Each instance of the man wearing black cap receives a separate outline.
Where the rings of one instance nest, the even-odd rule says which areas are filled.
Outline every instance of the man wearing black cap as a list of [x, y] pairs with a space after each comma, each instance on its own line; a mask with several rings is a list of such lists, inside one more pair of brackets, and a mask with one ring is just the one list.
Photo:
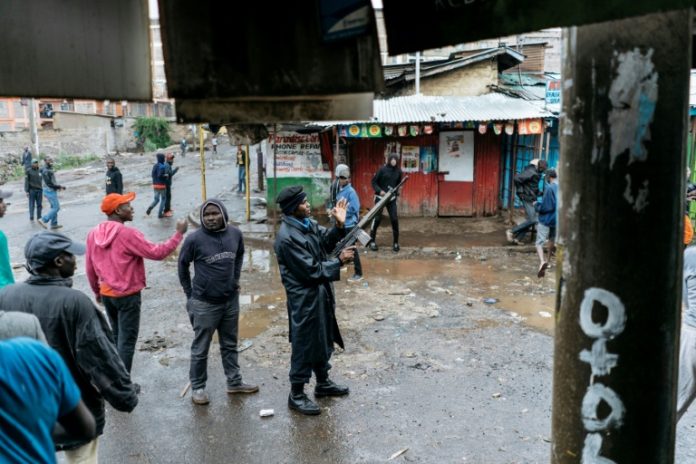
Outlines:
[[[8, 243], [5, 234], [0, 229], [0, 289], [7, 285], [14, 283], [14, 279], [11, 267]], [[6, 211], [7, 205], [4, 200], [12, 196], [12, 192], [0, 190], [0, 218], [4, 217]]]
[[[18, 311], [33, 314], [38, 318], [50, 346], [59, 353], [67, 365], [82, 394], [83, 400], [96, 419], [98, 436], [103, 433], [105, 422], [104, 398], [117, 410], [131, 412], [138, 403], [136, 390], [125, 367], [116, 350], [111, 332], [104, 317], [85, 294], [72, 288], [72, 277], [76, 268], [76, 255], [84, 255], [85, 247], [58, 233], [45, 231], [35, 235], [27, 242], [24, 250], [27, 269], [32, 274], [26, 282], [12, 285], [0, 290], [0, 309]], [[65, 450], [69, 462], [85, 457], [85, 462], [96, 462], [97, 438], [91, 441], [75, 441], [56, 443], [56, 449]]]
[[35, 217], [38, 219], [42, 217], [42, 199], [43, 195], [42, 188], [42, 175], [39, 168], [39, 164], [38, 160], [32, 160], [31, 163], [30, 168], [26, 169], [25, 176], [25, 192], [27, 195], [29, 203], [29, 211], [30, 221], [33, 221]]
[[291, 365], [289, 376], [291, 387], [288, 403], [290, 408], [303, 414], [312, 415], [320, 414], [321, 410], [304, 392], [304, 385], [309, 382], [313, 370], [316, 377], [315, 397], [347, 395], [349, 391], [348, 387], [337, 385], [329, 379], [328, 373], [331, 367], [329, 363], [334, 344], [344, 347], [335, 316], [335, 296], [332, 282], [340, 280], [340, 269], [343, 264], [353, 261], [354, 248], [345, 249], [337, 259], [330, 259], [328, 254], [345, 234], [343, 228], [346, 218], [346, 199], [339, 200], [332, 213], [336, 221], [336, 227], [327, 229], [310, 220], [311, 208], [301, 185], [282, 189], [277, 199], [284, 215], [274, 246], [283, 284], [286, 290], [289, 319], [289, 335], [292, 346]]

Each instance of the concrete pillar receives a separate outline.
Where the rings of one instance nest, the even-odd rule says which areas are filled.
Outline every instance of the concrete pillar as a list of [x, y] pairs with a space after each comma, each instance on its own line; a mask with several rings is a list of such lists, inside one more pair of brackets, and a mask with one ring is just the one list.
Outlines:
[[553, 406], [552, 463], [672, 463], [674, 458], [677, 357], [680, 310], [684, 193], [684, 152], [687, 122], [692, 14], [690, 9], [568, 29], [564, 34], [564, 49], [559, 212], [558, 294], [556, 309]]

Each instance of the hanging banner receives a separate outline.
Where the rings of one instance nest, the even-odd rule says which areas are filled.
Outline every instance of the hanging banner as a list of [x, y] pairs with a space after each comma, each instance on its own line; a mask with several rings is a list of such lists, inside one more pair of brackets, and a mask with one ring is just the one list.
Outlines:
[[[271, 152], [275, 151], [275, 156], [276, 162], [275, 171], [278, 177], [302, 177], [306, 176], [319, 177], [331, 177], [330, 171], [324, 171], [318, 134], [297, 134], [293, 132], [280, 132], [275, 137], [274, 142], [271, 147]], [[270, 178], [273, 174], [273, 166], [270, 166], [269, 173]]]
[[518, 121], [518, 130], [520, 135], [541, 134], [543, 130], [542, 119], [528, 119], [524, 120]]
[[487, 129], [487, 123], [480, 123], [478, 126], [478, 132], [483, 135], [484, 134], [486, 133]]
[[493, 126], [494, 132], [496, 135], [500, 135], [502, 133], [503, 129], [503, 124], [501, 123], [494, 123]]
[[420, 147], [416, 146], [403, 146], [401, 152], [401, 170], [406, 173], [419, 171], [420, 155]]
[[423, 126], [423, 133], [427, 135], [429, 135], [433, 133], [433, 125], [428, 124]]
[[407, 135], [408, 131], [408, 126], [404, 125], [400, 125], [399, 127], [398, 125], [398, 136], [403, 137], [404, 137]]
[[474, 163], [474, 131], [457, 131], [455, 132], [441, 132], [439, 135], [439, 151], [438, 170], [450, 172], [444, 176], [444, 181], [458, 181], [469, 182], [473, 181]]
[[409, 128], [409, 135], [411, 136], [415, 136], [419, 135], [420, 131], [420, 127], [417, 125], [410, 125]]
[[426, 174], [437, 171], [437, 155], [435, 146], [421, 146], [420, 149], [420, 168], [423, 173]]
[[388, 136], [387, 137], [394, 135], [394, 126], [390, 125], [385, 125], [383, 129], [384, 136]]

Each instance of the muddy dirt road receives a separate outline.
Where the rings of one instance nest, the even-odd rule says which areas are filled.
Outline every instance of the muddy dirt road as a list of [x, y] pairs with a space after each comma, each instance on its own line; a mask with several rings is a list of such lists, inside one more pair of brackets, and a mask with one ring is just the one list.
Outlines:
[[[507, 464], [549, 462], [553, 339], [554, 267], [544, 279], [536, 279], [536, 255], [500, 245], [502, 224], [497, 220], [473, 221], [463, 233], [457, 221], [429, 222], [420, 218], [409, 225], [398, 256], [386, 249], [362, 255], [366, 279], [358, 283], [346, 282], [353, 269], [346, 269], [336, 286], [338, 317], [347, 349], [333, 356], [332, 378], [351, 387], [351, 394], [345, 398], [319, 400], [323, 413], [317, 417], [303, 417], [287, 410], [289, 348], [285, 299], [265, 224], [243, 225], [247, 233], [247, 254], [242, 280], [241, 338], [253, 344], [239, 355], [244, 379], [261, 385], [260, 393], [240, 398], [227, 396], [217, 343], [210, 349], [208, 389], [212, 402], [204, 408], [179, 395], [188, 381], [188, 360], [192, 331], [184, 309], [184, 297], [176, 277], [176, 256], [147, 264], [149, 287], [144, 291], [140, 336], [132, 377], [143, 386], [139, 405], [131, 415], [108, 410], [106, 431], [100, 442], [101, 463], [379, 463], [406, 449], [390, 462]], [[65, 209], [59, 214], [65, 233], [81, 241], [102, 216], [99, 210], [102, 180], [101, 163], [56, 175], [69, 189], [60, 195]], [[137, 191], [135, 224], [152, 240], [163, 240], [173, 232], [175, 218], [159, 220], [143, 213], [151, 198], [149, 180], [150, 156], [118, 159], [128, 188]], [[29, 222], [20, 182], [4, 185], [17, 192], [0, 226], [8, 236], [13, 262], [23, 262], [22, 250], [27, 237], [41, 229]], [[230, 157], [221, 156], [208, 173], [208, 192], [220, 192], [234, 219], [244, 218], [243, 199], [231, 193], [236, 173]], [[174, 208], [179, 216], [194, 209], [200, 197], [197, 157], [188, 155], [175, 181]], [[677, 462], [696, 462], [696, 412], [691, 411], [678, 426]], [[81, 260], [74, 287], [88, 291]], [[259, 418], [260, 409], [275, 409], [273, 417]], [[21, 280], [26, 274], [18, 268], [15, 275]], [[381, 229], [386, 242], [389, 225]]]

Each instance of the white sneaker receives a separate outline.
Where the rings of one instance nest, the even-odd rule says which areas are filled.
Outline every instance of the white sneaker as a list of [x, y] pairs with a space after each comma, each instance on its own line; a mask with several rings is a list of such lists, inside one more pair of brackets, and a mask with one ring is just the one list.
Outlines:
[[192, 402], [195, 404], [200, 405], [204, 405], [209, 403], [209, 398], [205, 390], [205, 388], [200, 388], [202, 389], [196, 389], [192, 391]]

